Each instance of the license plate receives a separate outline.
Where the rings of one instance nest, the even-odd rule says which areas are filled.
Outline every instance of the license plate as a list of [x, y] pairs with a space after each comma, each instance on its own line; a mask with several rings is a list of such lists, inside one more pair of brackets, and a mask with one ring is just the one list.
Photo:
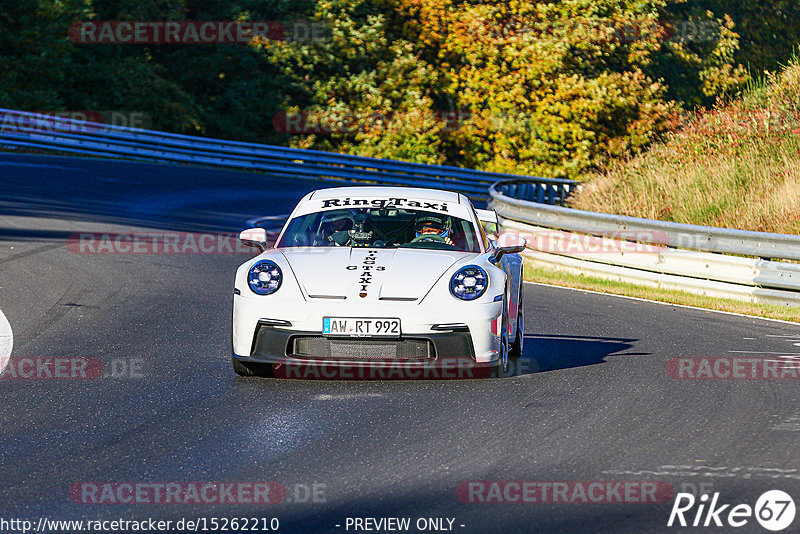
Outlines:
[[362, 337], [366, 336], [377, 337], [399, 337], [401, 333], [400, 324], [400, 320], [396, 318], [353, 318], [323, 317], [323, 335], [334, 336], [339, 336]]

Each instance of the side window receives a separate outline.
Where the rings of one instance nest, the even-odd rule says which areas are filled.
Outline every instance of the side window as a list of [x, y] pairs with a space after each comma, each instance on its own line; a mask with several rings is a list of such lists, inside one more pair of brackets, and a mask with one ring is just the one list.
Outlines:
[[475, 216], [475, 220], [479, 223], [477, 225], [479, 229], [481, 242], [483, 243], [484, 247], [487, 251], [491, 249], [491, 245], [487, 236], [486, 235], [483, 225], [478, 218], [473, 208], [473, 215]]
[[451, 237], [452, 243], [458, 250], [467, 251], [477, 251], [481, 249], [478, 243], [479, 237], [472, 229], [472, 224], [467, 220], [452, 218], [453, 224], [453, 231]]

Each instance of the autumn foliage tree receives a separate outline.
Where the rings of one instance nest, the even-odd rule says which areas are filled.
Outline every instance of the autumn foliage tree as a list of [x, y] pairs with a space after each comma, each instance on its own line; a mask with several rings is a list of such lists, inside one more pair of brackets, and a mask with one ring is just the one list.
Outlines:
[[[712, 106], [719, 97], [735, 93], [747, 78], [745, 66], [772, 68], [789, 57], [800, 35], [795, 0], [549, 0], [236, 0], [16, 0], [0, 8], [0, 106], [29, 110], [129, 110], [150, 113], [155, 128], [168, 131], [509, 172], [572, 177], [637, 152], [675, 124], [681, 110]], [[248, 44], [78, 44], [67, 39], [69, 24], [81, 20], [212, 20], [301, 22], [325, 28], [308, 39], [257, 39]]]
[[[727, 21], [710, 17], [703, 26], [712, 36], [698, 48], [671, 38], [666, 0], [565, 0], [557, 2], [422, 0], [362, 0], [354, 2], [332, 0], [317, 3], [314, 17], [331, 25], [331, 39], [316, 43], [265, 43], [263, 50], [297, 85], [306, 87], [305, 103], [291, 109], [327, 119], [332, 130], [302, 133], [291, 140], [294, 145], [423, 161], [440, 161], [488, 170], [572, 177], [605, 161], [637, 151], [670, 126], [679, 108], [673, 94], [694, 105], [741, 82], [744, 74], [731, 64], [737, 41]], [[665, 75], [677, 73], [700, 80], [687, 92], [673, 91]], [[347, 122], [356, 116], [359, 128], [347, 132], [336, 116]], [[467, 118], [454, 126], [441, 119], [449, 114]], [[382, 122], [369, 121], [369, 117], [386, 116], [389, 109], [394, 115]]]
[[[694, 66], [697, 75], [721, 93], [742, 80], [741, 73], [728, 70], [735, 47], [735, 35], [725, 33], [723, 20], [712, 20], [715, 37], [707, 41], [705, 50], [689, 50], [682, 42], [671, 40], [666, 1], [595, 0], [467, 2], [433, 0], [403, 0], [403, 8], [415, 22], [412, 28], [433, 53], [426, 56], [446, 77], [444, 88], [449, 103], [469, 110], [476, 119], [449, 138], [450, 155], [470, 165], [497, 171], [512, 171], [555, 176], [575, 176], [608, 160], [639, 150], [670, 125], [679, 104], [666, 97], [671, 91], [670, 80], [658, 75], [669, 72], [669, 67]], [[704, 93], [695, 84], [694, 92]]]
[[322, 38], [298, 42], [261, 40], [256, 45], [269, 62], [280, 67], [282, 73], [292, 81], [285, 100], [287, 113], [303, 118], [290, 143], [298, 147], [338, 151], [367, 156], [395, 158], [425, 163], [441, 163], [442, 123], [437, 120], [434, 97], [440, 92], [441, 76], [432, 65], [420, 59], [420, 45], [404, 37], [398, 22], [399, 14], [390, 2], [370, 0], [328, 0], [317, 3], [311, 19], [326, 29]]

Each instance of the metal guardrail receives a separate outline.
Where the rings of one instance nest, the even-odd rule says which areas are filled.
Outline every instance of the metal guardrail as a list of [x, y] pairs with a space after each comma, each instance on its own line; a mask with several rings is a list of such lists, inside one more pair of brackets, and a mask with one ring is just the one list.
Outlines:
[[800, 306], [800, 264], [777, 261], [771, 259], [800, 260], [800, 236], [690, 225], [585, 211], [537, 203], [536, 184], [515, 180], [494, 184], [490, 189], [489, 207], [497, 211], [504, 229], [523, 233], [529, 238], [529, 250], [524, 254], [532, 264], [551, 269], [652, 286], [683, 290], [704, 295], [783, 305]]
[[445, 189], [464, 193], [474, 199], [484, 201], [491, 184], [500, 180], [522, 180], [539, 185], [541, 201], [553, 204], [563, 204], [576, 182], [568, 180], [526, 177], [512, 174], [486, 172], [441, 165], [431, 165], [250, 143], [222, 140], [102, 124], [0, 108], [0, 148], [26, 148], [72, 154], [121, 158], [152, 162], [165, 162], [215, 166], [261, 172], [286, 177], [366, 182], [385, 185], [401, 185]]
[[520, 186], [520, 181], [515, 180], [510, 182], [498, 182], [490, 188], [491, 206], [503, 217], [540, 226], [597, 235], [632, 233], [640, 234], [644, 241], [654, 244], [709, 252], [781, 259], [800, 260], [800, 235], [778, 234], [683, 224], [618, 215], [607, 214], [539, 204], [526, 193], [533, 185], [526, 189]]
[[[438, 188], [465, 193], [476, 201], [489, 198], [489, 207], [496, 210], [506, 228], [538, 235], [555, 230], [563, 233], [549, 243], [568, 243], [586, 236], [599, 236], [605, 244], [611, 243], [611, 252], [587, 253], [566, 248], [553, 250], [532, 247], [526, 254], [530, 261], [556, 269], [685, 290], [697, 293], [800, 306], [800, 265], [771, 259], [800, 260], [800, 236], [698, 226], [577, 210], [563, 207], [565, 200], [580, 186], [574, 181], [485, 172], [440, 165], [431, 165], [199, 137], [108, 125], [0, 108], [0, 148], [23, 149], [27, 148], [58, 153], [130, 159], [140, 161], [208, 165], [302, 179], [328, 180]], [[625, 243], [644, 243], [661, 247], [648, 256], [625, 253]]]

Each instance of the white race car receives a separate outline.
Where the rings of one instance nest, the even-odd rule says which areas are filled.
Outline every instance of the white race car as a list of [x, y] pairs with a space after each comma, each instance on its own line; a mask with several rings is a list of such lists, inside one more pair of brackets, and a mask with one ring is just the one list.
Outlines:
[[468, 198], [458, 193], [416, 188], [370, 186], [323, 189], [307, 194], [294, 209], [274, 245], [268, 245], [266, 231], [260, 227], [246, 230], [239, 236], [244, 244], [259, 248], [261, 253], [238, 268], [235, 280], [232, 328], [232, 362], [235, 373], [244, 376], [271, 375], [283, 366], [317, 364], [340, 367], [401, 364], [407, 369], [436, 365], [456, 359], [473, 368], [491, 369], [501, 376], [507, 372], [510, 358], [521, 355], [523, 342], [523, 294], [521, 253], [526, 242], [515, 234], [502, 234], [496, 243], [487, 238], [482, 222], [498, 224], [495, 212], [475, 209]]

